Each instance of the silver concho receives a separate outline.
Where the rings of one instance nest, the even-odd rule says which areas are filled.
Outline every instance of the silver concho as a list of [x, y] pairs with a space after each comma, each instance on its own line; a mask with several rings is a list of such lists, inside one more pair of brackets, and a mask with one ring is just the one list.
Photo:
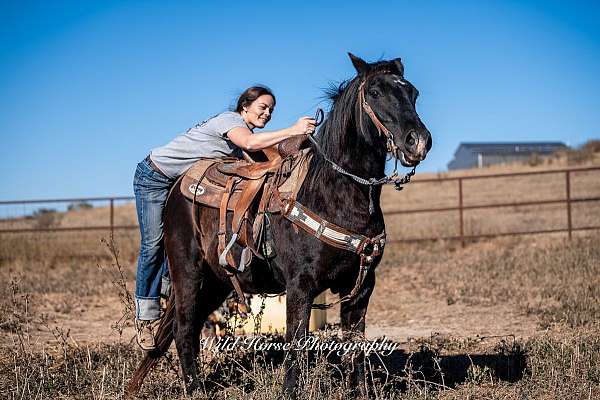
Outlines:
[[205, 189], [203, 186], [195, 184], [193, 184], [188, 187], [189, 192], [196, 195], [202, 195], [205, 193]]

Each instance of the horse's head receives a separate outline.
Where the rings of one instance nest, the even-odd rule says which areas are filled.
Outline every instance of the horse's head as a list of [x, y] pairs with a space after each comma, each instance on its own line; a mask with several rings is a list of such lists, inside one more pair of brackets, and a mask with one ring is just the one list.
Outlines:
[[[358, 94], [357, 104], [359, 116], [358, 121], [360, 130], [368, 142], [384, 146], [405, 166], [415, 166], [426, 157], [427, 152], [431, 149], [432, 141], [430, 133], [420, 119], [416, 111], [416, 100], [418, 96], [418, 91], [409, 81], [404, 78], [404, 67], [400, 58], [390, 61], [383, 61], [370, 64], [350, 53], [348, 53], [357, 72]], [[369, 119], [372, 123], [371, 130], [367, 128]], [[378, 129], [373, 130], [372, 124]]]

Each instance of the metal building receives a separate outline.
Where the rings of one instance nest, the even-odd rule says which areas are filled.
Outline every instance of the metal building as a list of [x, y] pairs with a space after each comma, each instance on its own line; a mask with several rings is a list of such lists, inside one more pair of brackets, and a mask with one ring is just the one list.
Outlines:
[[514, 143], [461, 143], [455, 152], [453, 160], [448, 163], [448, 170], [474, 168], [480, 168], [491, 165], [525, 161], [529, 160], [532, 155], [536, 154], [542, 156], [546, 156], [560, 150], [564, 150], [568, 148], [563, 142], [516, 142]]

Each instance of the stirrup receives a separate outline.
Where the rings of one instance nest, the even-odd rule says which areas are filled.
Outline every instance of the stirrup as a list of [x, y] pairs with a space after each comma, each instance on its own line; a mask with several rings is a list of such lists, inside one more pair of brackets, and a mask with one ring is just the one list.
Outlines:
[[238, 235], [237, 233], [234, 233], [231, 239], [219, 257], [219, 264], [223, 267], [227, 267], [228, 265], [226, 257], [230, 250], [233, 245], [237, 239]]

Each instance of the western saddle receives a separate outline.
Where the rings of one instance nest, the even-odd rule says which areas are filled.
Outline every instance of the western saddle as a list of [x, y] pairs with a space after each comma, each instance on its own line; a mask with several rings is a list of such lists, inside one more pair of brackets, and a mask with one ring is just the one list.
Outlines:
[[[307, 136], [299, 136], [285, 140], [273, 149], [267, 149], [262, 156], [264, 161], [260, 161], [260, 156], [252, 158], [244, 152], [244, 160], [235, 158], [199, 159], [180, 179], [180, 190], [193, 204], [193, 221], [197, 224], [197, 208], [201, 205], [219, 209], [219, 222], [218, 243], [219, 261], [229, 274], [240, 299], [244, 299], [235, 274], [244, 270], [254, 255], [262, 259], [272, 256], [273, 250], [271, 244], [263, 239], [268, 234], [269, 214], [280, 213], [282, 200], [295, 199], [305, 177], [312, 154], [309, 148], [301, 149]], [[235, 241], [244, 248], [239, 261], [234, 260], [230, 250]], [[227, 226], [227, 211], [232, 212], [231, 225]]]

